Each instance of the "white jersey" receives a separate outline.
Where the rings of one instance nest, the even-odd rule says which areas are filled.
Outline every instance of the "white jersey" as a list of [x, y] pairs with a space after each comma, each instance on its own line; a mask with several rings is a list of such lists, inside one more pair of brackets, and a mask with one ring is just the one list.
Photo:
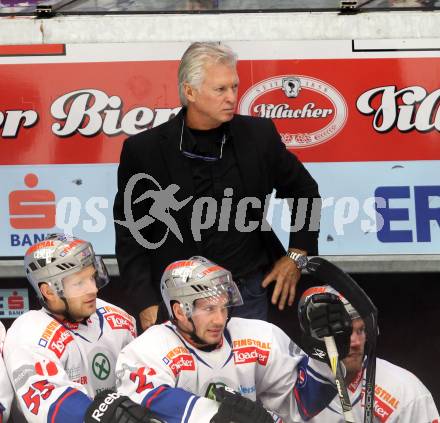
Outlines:
[[330, 369], [326, 364], [309, 359], [305, 354], [281, 329], [265, 321], [237, 318], [231, 318], [226, 327], [221, 345], [213, 351], [202, 351], [184, 340], [173, 324], [169, 322], [151, 327], [122, 351], [117, 362], [118, 391], [128, 396], [134, 401], [148, 407], [160, 417], [169, 423], [185, 422], [190, 423], [209, 422], [218, 410], [219, 404], [209, 397], [211, 385], [225, 385], [253, 400], [259, 399], [266, 409], [273, 411], [285, 422], [302, 422], [302, 416], [312, 415], [323, 409], [331, 400], [336, 392]]
[[96, 312], [83, 323], [61, 323], [43, 309], [30, 311], [17, 318], [9, 330], [6, 338], [4, 352], [5, 363], [22, 411], [28, 422], [77, 423], [82, 422], [86, 410], [98, 392], [105, 389], [115, 389], [115, 363], [120, 350], [135, 338], [135, 322], [132, 317], [117, 307], [98, 299]]
[[[440, 423], [440, 418], [431, 394], [416, 376], [404, 369], [378, 358], [376, 362], [375, 402], [374, 407], [374, 421], [378, 423]], [[364, 402], [363, 398], [364, 390], [361, 381], [364, 372], [360, 372], [356, 380], [349, 385], [348, 390], [353, 408], [354, 417], [357, 422], [362, 422], [364, 413]], [[344, 423], [345, 421], [342, 416], [341, 405], [337, 396], [327, 408], [314, 418], [309, 423]]]
[[0, 321], [0, 382], [0, 423], [6, 422], [8, 419], [10, 413], [10, 409], [14, 394], [3, 360], [2, 355], [3, 347], [6, 331], [4, 325]]

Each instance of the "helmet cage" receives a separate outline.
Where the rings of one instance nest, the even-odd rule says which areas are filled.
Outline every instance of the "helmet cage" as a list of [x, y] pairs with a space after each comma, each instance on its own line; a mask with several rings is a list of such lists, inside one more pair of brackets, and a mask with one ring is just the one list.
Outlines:
[[[83, 269], [77, 269], [76, 272], [70, 272], [62, 277], [60, 281], [60, 277], [53, 281], [49, 281], [48, 284], [55, 289], [58, 295], [62, 298], [76, 298], [94, 291], [95, 287], [99, 290], [109, 282], [109, 278], [107, 270], [100, 256], [94, 256], [93, 260], [91, 264], [94, 268], [94, 272], [88, 280], [93, 280], [94, 284], [86, 283], [85, 279], [76, 282], [76, 287], [73, 289], [67, 285], [68, 281], [68, 278], [80, 272]], [[85, 269], [87, 265], [82, 268]]]
[[65, 293], [64, 281], [67, 277], [75, 274], [89, 266], [93, 266], [95, 270], [94, 279], [96, 284], [96, 288], [100, 289], [109, 282], [109, 277], [105, 266], [100, 256], [95, 256], [92, 246], [89, 242], [84, 241], [74, 238], [66, 239], [64, 235], [57, 235], [29, 248], [24, 259], [26, 275], [31, 285], [37, 294], [40, 300], [45, 301], [39, 287], [40, 283], [47, 283], [55, 292], [61, 298], [66, 298]]
[[233, 280], [230, 272], [202, 257], [192, 257], [190, 260], [172, 263], [165, 271], [161, 283], [161, 287], [162, 295], [170, 317], [174, 316], [172, 309], [172, 302], [176, 301], [180, 303], [188, 319], [198, 313], [197, 307], [195, 307], [195, 302], [200, 299], [209, 298], [209, 306], [225, 308], [242, 305], [243, 301], [241, 295], [237, 286]]

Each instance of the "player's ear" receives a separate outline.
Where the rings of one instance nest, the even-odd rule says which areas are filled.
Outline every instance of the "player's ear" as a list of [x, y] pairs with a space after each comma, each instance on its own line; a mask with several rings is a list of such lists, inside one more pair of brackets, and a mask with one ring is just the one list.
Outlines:
[[174, 316], [177, 321], [186, 321], [187, 319], [184, 309], [182, 306], [182, 304], [177, 301], [174, 301], [172, 305], [172, 309]]
[[52, 289], [48, 283], [47, 283], [44, 282], [39, 285], [39, 288], [44, 298], [49, 301], [53, 301], [57, 295], [53, 289]]

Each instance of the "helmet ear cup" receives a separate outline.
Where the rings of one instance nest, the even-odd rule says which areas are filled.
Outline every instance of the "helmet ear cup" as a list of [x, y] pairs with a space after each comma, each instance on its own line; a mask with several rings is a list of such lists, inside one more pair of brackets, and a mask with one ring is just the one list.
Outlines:
[[174, 304], [178, 304], [179, 307], [184, 315], [189, 319], [191, 318], [192, 314], [192, 307], [190, 304], [186, 303], [179, 302], [175, 300], [172, 300], [170, 306], [172, 312], [172, 316], [170, 316], [171, 320], [176, 319], [176, 316], [173, 309]]
[[190, 304], [186, 303], [180, 303], [180, 305], [185, 315], [188, 319], [191, 318], [192, 314], [192, 308], [193, 308]]

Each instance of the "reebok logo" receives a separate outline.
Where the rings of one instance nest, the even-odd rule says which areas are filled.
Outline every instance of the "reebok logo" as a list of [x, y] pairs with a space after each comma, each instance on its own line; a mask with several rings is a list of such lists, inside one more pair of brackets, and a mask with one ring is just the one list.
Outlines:
[[101, 422], [101, 419], [105, 414], [111, 404], [117, 399], [121, 397], [121, 394], [117, 393], [109, 393], [99, 405], [92, 413], [91, 418], [98, 422]]

